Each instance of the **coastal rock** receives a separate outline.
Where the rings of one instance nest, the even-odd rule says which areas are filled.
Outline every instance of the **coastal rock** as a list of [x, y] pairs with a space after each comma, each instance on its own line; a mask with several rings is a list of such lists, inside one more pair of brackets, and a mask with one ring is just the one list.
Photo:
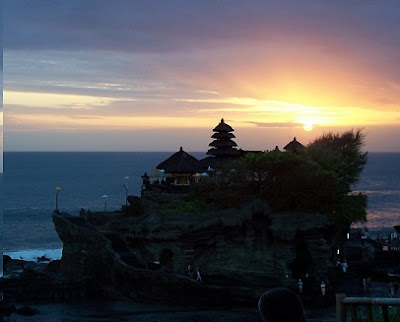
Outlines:
[[41, 257], [37, 257], [37, 262], [50, 262], [50, 259], [45, 256], [39, 256]]
[[372, 240], [364, 239], [355, 239], [353, 240], [349, 240], [344, 243], [344, 256], [347, 260], [349, 267], [350, 268], [355, 271], [372, 271], [375, 267], [376, 261], [375, 261], [379, 247]]
[[35, 262], [11, 259], [3, 273], [3, 277], [1, 281], [4, 297], [4, 305], [11, 305], [16, 302], [36, 300], [60, 300], [80, 297], [84, 295], [85, 285], [80, 283], [76, 278], [64, 274], [60, 274], [57, 268], [57, 261], [53, 261], [48, 264], [40, 262]]
[[7, 268], [7, 266], [12, 260], [12, 258], [8, 255], [3, 255], [3, 270], [4, 272]]
[[20, 315], [27, 316], [32, 316], [38, 314], [39, 314], [39, 312], [38, 310], [27, 306], [23, 306], [23, 307], [16, 309], [16, 313]]
[[1, 313], [2, 311], [3, 316], [9, 316], [16, 311], [16, 307], [15, 305], [10, 303], [5, 303], [2, 299], [0, 302]]
[[[241, 207], [199, 214], [174, 212], [168, 207], [174, 197], [174, 205], [184, 201], [184, 196], [147, 195], [141, 202], [142, 211], [140, 215], [114, 214], [101, 214], [101, 219], [95, 214], [86, 219], [55, 212], [52, 218], [63, 245], [60, 273], [70, 277], [74, 284], [85, 285], [85, 295], [89, 292], [122, 294], [133, 299], [182, 301], [186, 303], [223, 305], [224, 303], [237, 304], [254, 303], [266, 288], [281, 285], [297, 288], [297, 278], [308, 273], [312, 276], [309, 282], [318, 288], [319, 281], [328, 275], [330, 247], [327, 237], [330, 233], [330, 224], [326, 217], [316, 213], [272, 213], [268, 205], [257, 199]], [[200, 267], [204, 284], [192, 280], [187, 273], [188, 263], [192, 263], [194, 268]]]
[[28, 262], [19, 260], [12, 260], [7, 267], [7, 271], [4, 271], [3, 285], [4, 299], [8, 302], [19, 300], [37, 299], [38, 300], [51, 298], [53, 291], [53, 280], [43, 272], [45, 268], [41, 266], [35, 269], [31, 268], [32, 262]]
[[60, 266], [61, 260], [53, 260], [49, 262], [47, 266], [47, 270], [51, 272], [59, 272], [60, 268]]

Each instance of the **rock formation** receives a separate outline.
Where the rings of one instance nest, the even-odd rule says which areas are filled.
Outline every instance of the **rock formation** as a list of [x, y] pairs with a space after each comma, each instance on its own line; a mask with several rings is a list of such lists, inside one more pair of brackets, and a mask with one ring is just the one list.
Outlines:
[[[330, 224], [325, 216], [311, 213], [272, 213], [268, 205], [259, 200], [255, 200], [239, 208], [212, 211], [199, 214], [189, 213], [176, 213], [168, 207], [169, 203], [185, 203], [184, 195], [158, 194], [143, 195], [141, 202], [142, 211], [140, 215], [118, 214], [93, 214], [89, 217], [80, 218], [57, 212], [53, 213], [53, 221], [64, 246], [60, 268], [61, 273], [70, 278], [71, 285], [81, 285], [86, 293], [121, 294], [137, 300], [170, 300], [193, 304], [222, 305], [228, 303], [236, 305], [254, 303], [266, 288], [281, 285], [297, 288], [297, 278], [308, 273], [310, 277], [310, 285], [317, 288], [321, 279], [326, 279], [329, 267], [330, 247]], [[194, 268], [200, 267], [204, 284], [198, 283], [187, 275], [187, 263], [192, 263]]]

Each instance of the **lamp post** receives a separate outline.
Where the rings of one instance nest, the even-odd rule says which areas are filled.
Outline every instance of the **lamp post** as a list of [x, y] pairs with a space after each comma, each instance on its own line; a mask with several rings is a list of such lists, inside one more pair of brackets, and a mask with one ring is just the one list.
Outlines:
[[102, 197], [104, 200], [104, 212], [107, 212], [107, 201], [108, 195], [103, 195]]
[[128, 189], [128, 181], [130, 177], [128, 176], [126, 176], [124, 177], [126, 181], [126, 186], [124, 183], [123, 185], [125, 189], [125, 196], [126, 194], [125, 202], [125, 206], [127, 206]]
[[58, 204], [58, 198], [59, 192], [63, 189], [59, 186], [58, 186], [54, 189], [56, 189], [56, 194], [55, 199], [56, 205], [56, 209], [57, 213], [59, 211]]

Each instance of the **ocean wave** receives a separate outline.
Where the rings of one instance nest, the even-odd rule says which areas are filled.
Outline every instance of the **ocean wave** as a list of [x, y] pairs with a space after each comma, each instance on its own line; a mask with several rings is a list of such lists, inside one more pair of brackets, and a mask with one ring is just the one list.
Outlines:
[[362, 192], [369, 196], [400, 196], [400, 191], [398, 190], [384, 190], [386, 191], [378, 190], [368, 190], [366, 191], [360, 191], [358, 192]]
[[42, 257], [42, 256], [51, 260], [61, 259], [62, 255], [62, 248], [58, 248], [56, 249], [28, 249], [13, 251], [5, 251], [4, 250], [3, 255], [7, 255], [11, 257], [13, 259], [19, 259], [29, 261], [37, 261], [37, 259]]

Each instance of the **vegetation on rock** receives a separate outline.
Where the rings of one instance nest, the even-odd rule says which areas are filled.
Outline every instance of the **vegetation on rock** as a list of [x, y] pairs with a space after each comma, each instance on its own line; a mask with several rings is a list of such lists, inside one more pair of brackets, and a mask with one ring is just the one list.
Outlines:
[[367, 161], [367, 153], [360, 150], [364, 144], [365, 136], [361, 130], [352, 130], [342, 133], [328, 133], [315, 140], [307, 146], [307, 154], [323, 168], [334, 173], [342, 186], [343, 193], [351, 191], [351, 186], [358, 181], [362, 170]]
[[328, 133], [310, 143], [302, 153], [295, 153], [274, 151], [259, 153], [250, 153], [221, 171], [221, 174], [201, 184], [195, 186], [189, 198], [219, 208], [226, 208], [238, 206], [242, 203], [257, 197], [267, 201], [273, 211], [298, 211], [319, 212], [328, 216], [339, 231], [346, 231], [352, 222], [366, 221], [366, 195], [360, 194], [351, 194], [351, 186], [356, 183], [367, 160], [367, 154], [361, 151], [365, 137], [360, 130], [355, 131], [351, 130], [343, 133]]

